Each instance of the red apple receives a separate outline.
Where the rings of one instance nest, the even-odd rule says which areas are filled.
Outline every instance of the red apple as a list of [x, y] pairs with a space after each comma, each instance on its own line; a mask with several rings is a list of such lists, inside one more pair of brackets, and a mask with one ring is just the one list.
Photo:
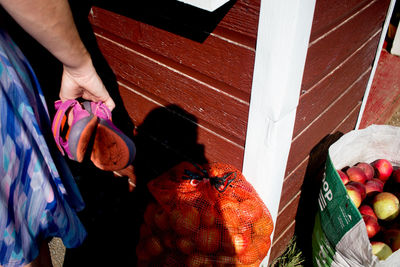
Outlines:
[[361, 162], [357, 164], [356, 163], [356, 168], [357, 167], [361, 168], [364, 172], [367, 178], [367, 180], [372, 179], [374, 177], [375, 171], [373, 167], [369, 164], [365, 162]]
[[350, 198], [356, 207], [358, 208], [361, 204], [363, 200], [362, 195], [359, 188], [354, 185], [350, 183], [349, 183], [345, 186], [347, 191], [347, 192]]
[[393, 167], [392, 178], [393, 182], [400, 184], [400, 169], [397, 165], [396, 167]]
[[378, 193], [383, 192], [384, 182], [381, 180], [377, 178], [373, 178], [371, 179], [366, 181], [365, 186], [367, 196], [373, 196]]
[[372, 203], [374, 211], [378, 218], [382, 220], [390, 221], [396, 218], [398, 215], [400, 211], [400, 205], [399, 200], [394, 194], [387, 192], [381, 192], [383, 193], [378, 193], [374, 198]]
[[367, 177], [363, 170], [361, 168], [354, 166], [352, 167], [351, 167], [346, 170], [346, 174], [347, 174], [351, 182], [352, 181], [363, 183], [367, 180]]
[[385, 182], [390, 177], [393, 170], [393, 166], [392, 165], [388, 160], [384, 159], [378, 159], [371, 163], [375, 170], [375, 174], [377, 178]]
[[368, 238], [371, 238], [375, 236], [380, 230], [380, 226], [377, 220], [373, 217], [369, 215], [363, 215], [362, 217], [364, 221], [366, 228], [368, 236]]
[[338, 173], [344, 185], [345, 185], [350, 181], [349, 178], [346, 173], [340, 170], [337, 170]]
[[367, 205], [368, 204], [364, 204], [359, 207], [359, 211], [361, 214], [362, 215], [368, 215], [374, 217], [377, 221], [378, 219], [371, 206]]
[[366, 197], [366, 190], [365, 185], [359, 182], [350, 181], [347, 185], [349, 185], [355, 187], [356, 187], [360, 194], [362, 199], [362, 202]]
[[371, 243], [372, 249], [372, 253], [377, 256], [379, 260], [384, 260], [389, 257], [392, 253], [392, 251], [390, 247], [386, 244], [384, 242], [376, 241], [372, 241]]
[[384, 239], [385, 243], [389, 245], [394, 253], [396, 251], [399, 249], [400, 249], [400, 229], [390, 229], [385, 231], [384, 232]]

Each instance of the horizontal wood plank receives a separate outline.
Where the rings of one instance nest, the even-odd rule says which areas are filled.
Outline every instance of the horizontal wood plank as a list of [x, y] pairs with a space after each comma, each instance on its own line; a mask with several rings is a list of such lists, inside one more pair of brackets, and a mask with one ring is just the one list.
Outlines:
[[214, 84], [209, 84], [204, 81], [196, 78], [195, 73], [188, 73], [186, 69], [180, 68], [158, 57], [156, 58], [152, 57], [144, 51], [134, 46], [126, 46], [114, 41], [114, 40], [104, 36], [97, 35], [99, 46], [110, 66], [117, 75], [127, 81], [157, 97], [163, 99], [169, 103], [181, 106], [192, 114], [200, 119], [209, 123], [235, 137], [238, 144], [243, 146], [246, 132], [248, 111], [248, 103], [224, 91], [219, 87]]
[[110, 32], [119, 37], [161, 55], [178, 63], [201, 73], [219, 81], [223, 82], [244, 92], [243, 96], [248, 102], [251, 86], [253, 69], [255, 54], [255, 48], [247, 46], [246, 43], [238, 43], [237, 41], [227, 40], [224, 36], [226, 31], [222, 29], [209, 36], [204, 42], [200, 43], [164, 30], [123, 16], [97, 7], [94, 7], [90, 16], [91, 23], [96, 27], [95, 30], [101, 29]]
[[236, 32], [249, 36], [256, 39], [257, 35], [259, 14], [260, 8], [260, 0], [237, 0], [235, 4], [219, 24], [219, 26], [230, 30]]
[[299, 105], [297, 111], [293, 135], [296, 136], [316, 118], [355, 81], [370, 67], [375, 55], [375, 53], [380, 36], [381, 31], [378, 31], [369, 41], [338, 66], [336, 69], [310, 89], [300, 96]]
[[343, 0], [317, 0], [316, 3], [312, 28], [310, 40], [311, 42], [342, 22], [347, 19], [363, 7], [371, 2], [371, 0], [347, 0], [345, 4]]
[[382, 28], [382, 22], [386, 15], [389, 0], [381, 0], [379, 1], [374, 1], [365, 9], [336, 29], [311, 43], [308, 51], [302, 85], [302, 91], [306, 91], [316, 83], [326, 76], [369, 39], [374, 34]]

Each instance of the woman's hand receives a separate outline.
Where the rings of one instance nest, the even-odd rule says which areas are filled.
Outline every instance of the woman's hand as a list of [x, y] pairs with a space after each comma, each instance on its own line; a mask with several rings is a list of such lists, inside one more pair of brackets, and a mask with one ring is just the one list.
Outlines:
[[0, 0], [0, 3], [17, 22], [32, 36], [58, 59], [64, 66], [61, 89], [60, 90], [60, 100], [75, 99], [79, 97], [92, 101], [103, 101], [110, 110], [114, 108], [115, 104], [109, 95], [106, 89], [94, 68], [89, 54], [81, 40], [72, 16], [68, 0]]
[[62, 101], [70, 99], [75, 99], [81, 97], [87, 100], [95, 102], [102, 101], [110, 110], [114, 110], [115, 104], [93, 66], [92, 62], [90, 58], [82, 66], [75, 68], [68, 67], [64, 65], [62, 79], [61, 87], [59, 96]]

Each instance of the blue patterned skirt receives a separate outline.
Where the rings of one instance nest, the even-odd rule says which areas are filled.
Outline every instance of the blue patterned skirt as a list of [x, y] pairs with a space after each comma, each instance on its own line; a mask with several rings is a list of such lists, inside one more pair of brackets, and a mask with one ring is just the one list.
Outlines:
[[52, 136], [48, 112], [41, 89], [31, 68], [26, 59], [7, 34], [0, 30], [0, 265], [7, 266], [20, 266], [28, 263], [37, 257], [39, 251], [40, 243], [47, 238], [55, 236], [60, 237], [66, 247], [75, 247], [80, 245], [86, 237], [86, 232], [75, 212], [84, 208], [84, 203], [70, 171], [65, 161], [55, 147]]

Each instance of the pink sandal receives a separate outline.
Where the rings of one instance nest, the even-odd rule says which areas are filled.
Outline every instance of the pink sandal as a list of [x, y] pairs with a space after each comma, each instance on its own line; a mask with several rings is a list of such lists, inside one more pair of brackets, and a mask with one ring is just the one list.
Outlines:
[[99, 122], [98, 124], [91, 154], [91, 159], [95, 166], [103, 170], [110, 171], [117, 171], [125, 168], [133, 162], [136, 152], [136, 148], [132, 140], [116, 127], [112, 122], [111, 112], [103, 102], [87, 102], [89, 101], [81, 103], [85, 110], [99, 118]]
[[[68, 100], [64, 102], [59, 100], [55, 102], [56, 113], [52, 125], [52, 131], [57, 145], [62, 154], [63, 155], [67, 154], [70, 159], [80, 162], [82, 162], [85, 156], [89, 143], [98, 123], [98, 118], [84, 109], [77, 100]], [[73, 116], [71, 125], [68, 125], [68, 118], [69, 114]], [[69, 112], [72, 110], [71, 114]]]

